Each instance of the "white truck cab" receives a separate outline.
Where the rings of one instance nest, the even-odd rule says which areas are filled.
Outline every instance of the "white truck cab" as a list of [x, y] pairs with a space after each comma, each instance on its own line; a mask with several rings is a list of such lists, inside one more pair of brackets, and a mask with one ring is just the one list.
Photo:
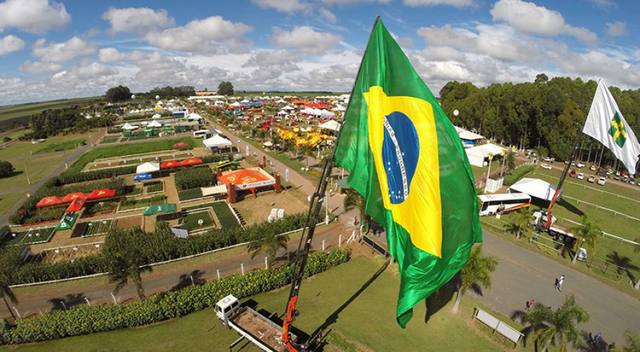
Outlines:
[[216, 303], [215, 307], [215, 311], [217, 316], [222, 321], [225, 326], [229, 326], [229, 321], [231, 316], [233, 316], [235, 312], [238, 308], [240, 306], [239, 301], [236, 297], [232, 295], [228, 295]]

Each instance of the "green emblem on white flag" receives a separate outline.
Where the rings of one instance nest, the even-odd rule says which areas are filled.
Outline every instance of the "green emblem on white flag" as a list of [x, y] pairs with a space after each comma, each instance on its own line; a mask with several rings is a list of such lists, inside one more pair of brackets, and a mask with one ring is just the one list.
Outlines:
[[624, 121], [622, 121], [617, 110], [611, 122], [611, 126], [609, 130], [609, 134], [613, 137], [615, 144], [622, 148], [626, 141], [627, 136], [624, 124]]

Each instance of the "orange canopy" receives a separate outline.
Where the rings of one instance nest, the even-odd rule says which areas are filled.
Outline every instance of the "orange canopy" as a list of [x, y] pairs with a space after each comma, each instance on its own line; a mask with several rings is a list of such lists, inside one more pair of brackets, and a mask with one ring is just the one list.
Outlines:
[[53, 196], [48, 196], [40, 199], [36, 205], [37, 208], [62, 204], [67, 203], [63, 201], [61, 197]]

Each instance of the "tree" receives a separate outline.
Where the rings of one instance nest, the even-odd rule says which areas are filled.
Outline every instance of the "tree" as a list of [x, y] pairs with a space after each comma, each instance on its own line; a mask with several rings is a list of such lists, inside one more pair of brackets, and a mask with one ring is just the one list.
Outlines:
[[530, 230], [530, 226], [531, 215], [527, 209], [520, 209], [516, 211], [511, 223], [507, 225], [507, 230], [515, 234], [518, 240], [523, 235], [528, 235]]
[[489, 256], [485, 257], [481, 255], [482, 246], [478, 246], [473, 249], [465, 266], [461, 271], [461, 283], [458, 289], [455, 303], [453, 307], [452, 312], [456, 315], [459, 311], [459, 307], [462, 297], [466, 291], [468, 289], [475, 285], [481, 286], [488, 289], [491, 285], [491, 275], [495, 270], [498, 263], [497, 259]]
[[219, 85], [218, 87], [217, 94], [222, 95], [233, 95], [234, 93], [234, 88], [231, 82], [227, 81], [222, 81]]
[[145, 298], [141, 275], [143, 272], [152, 271], [151, 267], [145, 265], [145, 257], [140, 245], [146, 242], [148, 236], [139, 228], [135, 228], [124, 230], [116, 229], [109, 232], [106, 238], [103, 252], [107, 265], [110, 281], [116, 283], [115, 289], [115, 293], [128, 284], [130, 279], [136, 287], [137, 293], [140, 299]]
[[[582, 216], [581, 221], [581, 225], [572, 229], [576, 236], [581, 239], [581, 243], [585, 244], [592, 251], [590, 256], [592, 259], [595, 255], [598, 236], [602, 234], [600, 228], [590, 221], [586, 216]], [[572, 263], [576, 263], [578, 250], [577, 252], [577, 248], [572, 261]]]
[[547, 75], [543, 73], [539, 73], [541, 74], [536, 75], [535, 81], [533, 82], [538, 83], [545, 83], [549, 81], [549, 79]]
[[514, 152], [510, 150], [506, 155], [505, 158], [505, 163], [507, 166], [507, 172], [509, 172], [515, 168], [515, 159]]
[[538, 349], [542, 345], [541, 351], [545, 352], [551, 343], [552, 344], [559, 347], [560, 351], [566, 351], [569, 342], [575, 343], [579, 335], [577, 328], [577, 324], [588, 321], [590, 317], [587, 311], [576, 304], [575, 299], [573, 295], [569, 295], [565, 299], [564, 303], [555, 311], [550, 308], [539, 303], [536, 304], [528, 313], [524, 314], [524, 321], [528, 326], [528, 328], [534, 332], [535, 342]]
[[131, 99], [131, 93], [129, 88], [125, 86], [119, 85], [120, 86], [109, 88], [105, 94], [106, 99], [110, 102], [118, 102], [125, 101]]
[[269, 233], [265, 234], [259, 234], [257, 238], [250, 242], [248, 246], [248, 250], [251, 254], [252, 259], [256, 257], [260, 253], [265, 253], [267, 256], [267, 267], [270, 268], [272, 263], [275, 259], [277, 252], [279, 248], [287, 249], [287, 243], [289, 239], [287, 235], [279, 236], [275, 233]]
[[11, 176], [13, 175], [15, 170], [13, 165], [8, 161], [4, 161], [0, 160], [0, 178], [2, 177], [6, 177]]
[[5, 247], [0, 250], [0, 294], [8, 310], [11, 314], [14, 320], [16, 319], [15, 313], [9, 303], [10, 300], [14, 305], [18, 303], [17, 298], [11, 288], [10, 285], [13, 280], [13, 275], [17, 270], [20, 263], [20, 253], [21, 249], [17, 247]]

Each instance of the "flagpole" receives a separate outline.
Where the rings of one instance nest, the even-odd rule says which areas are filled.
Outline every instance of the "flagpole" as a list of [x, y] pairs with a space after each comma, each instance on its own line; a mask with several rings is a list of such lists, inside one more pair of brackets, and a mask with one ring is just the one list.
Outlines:
[[328, 199], [326, 199], [326, 194], [327, 184], [333, 168], [335, 156], [347, 111], [351, 104], [356, 88], [356, 84], [376, 25], [381, 17], [377, 16], [372, 27], [357, 73], [351, 92], [347, 106], [347, 110], [343, 116], [343, 123], [339, 131], [333, 151], [325, 161], [321, 177], [315, 192], [311, 195], [305, 226], [299, 242], [294, 261], [292, 281], [282, 326], [282, 340], [288, 351], [293, 352], [298, 352], [298, 346], [291, 341], [289, 331], [294, 319], [295, 319], [298, 296], [303, 277], [305, 266], [320, 212], [322, 203], [328, 208]]

